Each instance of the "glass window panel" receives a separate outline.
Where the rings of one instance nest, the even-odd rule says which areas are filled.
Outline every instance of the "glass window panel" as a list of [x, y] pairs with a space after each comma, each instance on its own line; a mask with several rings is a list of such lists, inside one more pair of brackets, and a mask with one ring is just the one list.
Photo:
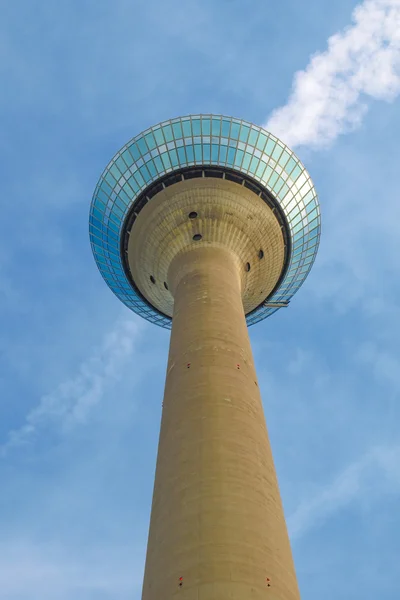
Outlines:
[[211, 122], [209, 118], [202, 118], [201, 123], [202, 121], [202, 134], [205, 135], [210, 135], [211, 131]]
[[259, 132], [256, 130], [252, 128], [250, 130], [249, 140], [248, 138], [248, 144], [254, 146], [256, 145], [256, 143], [258, 136]]
[[92, 216], [90, 218], [90, 222], [93, 223], [91, 224], [100, 230], [102, 229], [102, 221], [97, 219]]
[[240, 125], [238, 123], [232, 122], [231, 124], [231, 128], [230, 135], [231, 139], [233, 139], [237, 140], [239, 136]]
[[226, 146], [220, 146], [220, 151], [219, 162], [222, 163], [226, 163], [227, 157], [227, 153], [228, 147]]
[[115, 178], [114, 178], [110, 172], [107, 172], [105, 176], [105, 179], [111, 187], [113, 189], [117, 182]]
[[258, 138], [256, 146], [260, 151], [263, 151], [266, 143], [267, 142], [267, 138], [266, 135], [260, 132], [259, 138]]
[[276, 161], [278, 161], [279, 158], [283, 151], [283, 150], [277, 143], [271, 155], [271, 157]]
[[242, 169], [244, 170], [248, 170], [250, 162], [252, 158], [252, 154], [245, 152], [245, 153], [242, 165]]
[[162, 174], [164, 171], [164, 167], [162, 162], [160, 156], [156, 156], [155, 158], [154, 156], [154, 163], [159, 174]]
[[216, 163], [217, 161], [218, 163], [219, 145], [215, 144], [214, 144], [212, 146], [211, 154], [212, 162]]
[[235, 157], [236, 149], [237, 148], [231, 147], [228, 148], [227, 160], [227, 164], [228, 164], [231, 166], [233, 166]]
[[191, 121], [189, 120], [184, 120], [186, 121], [182, 121], [182, 125], [183, 131], [185, 137], [189, 137], [193, 135], [192, 134]]
[[194, 149], [193, 145], [186, 145], [186, 149], [187, 159], [189, 163], [193, 163], [194, 161]]
[[255, 174], [255, 175], [261, 179], [262, 179], [266, 167], [266, 163], [261, 160], [260, 161], [260, 162]]
[[187, 161], [186, 157], [185, 148], [186, 147], [179, 147], [177, 150], [179, 162], [181, 166], [185, 165]]
[[130, 186], [135, 194], [139, 191], [139, 187], [136, 181], [132, 175], [128, 180], [128, 182]]
[[306, 205], [306, 209], [307, 213], [313, 212], [311, 211], [317, 206], [315, 198], [314, 198]]
[[164, 125], [162, 129], [163, 129], [164, 136], [166, 140], [167, 143], [173, 140], [173, 134], [171, 125]]
[[117, 182], [119, 178], [120, 178], [122, 174], [115, 163], [110, 167], [110, 172]]
[[248, 142], [247, 141], [249, 134], [250, 129], [249, 126], [242, 124], [240, 129], [240, 133], [239, 137], [240, 141], [244, 142]]
[[202, 146], [199, 144], [195, 144], [194, 148], [195, 154], [195, 160], [197, 163], [201, 163], [202, 161]]
[[134, 160], [137, 161], [141, 156], [139, 150], [134, 142], [129, 148], [129, 150]]
[[267, 183], [273, 170], [271, 167], [272, 166], [267, 165], [267, 167], [265, 171], [263, 177], [263, 181]]
[[308, 219], [310, 223], [316, 216], [317, 218], [318, 213], [317, 208], [316, 208], [308, 215]]
[[271, 176], [268, 182], [268, 186], [272, 188], [273, 189], [276, 182], [279, 176], [277, 172], [274, 171]]
[[210, 162], [211, 156], [211, 148], [210, 144], [204, 144], [203, 147], [203, 160], [206, 162]]
[[93, 206], [92, 209], [92, 215], [101, 222], [102, 222], [104, 214], [98, 210]]
[[215, 136], [219, 136], [221, 132], [221, 120], [219, 119], [212, 119], [212, 135]]
[[273, 151], [276, 144], [276, 143], [273, 139], [269, 137], [264, 151], [268, 156], [271, 156]]
[[176, 150], [173, 149], [169, 151], [169, 155], [171, 163], [171, 164], [173, 167], [177, 167], [179, 163], [178, 158], [178, 156]]
[[197, 136], [201, 135], [201, 126], [200, 119], [193, 119], [192, 122], [192, 126], [193, 136]]
[[259, 163], [259, 159], [257, 157], [253, 156], [248, 170], [249, 170], [250, 173], [255, 174], [255, 172], [257, 168]]
[[161, 128], [158, 128], [153, 131], [153, 132], [157, 145], [163, 145], [165, 142], [162, 132]]
[[121, 156], [119, 156], [115, 161], [115, 163], [119, 170], [121, 174], [124, 174], [127, 169], [127, 166]]
[[175, 139], [179, 139], [183, 137], [181, 122], [177, 122], [172, 125], [172, 126]]
[[134, 174], [134, 176], [136, 180], [140, 187], [144, 186], [145, 182], [139, 170], [136, 170]]
[[146, 164], [147, 167], [149, 171], [150, 175], [152, 179], [156, 177], [157, 175], [157, 171], [153, 160], [149, 160]]
[[104, 212], [105, 208], [105, 204], [98, 199], [100, 198], [95, 198], [94, 202], [93, 203], [94, 208], [97, 208], [98, 211], [103, 212]]
[[137, 140], [136, 144], [141, 154], [144, 155], [148, 152], [148, 149], [146, 144], [144, 138], [141, 138]]
[[222, 136], [225, 137], [229, 137], [230, 125], [230, 121], [224, 120], [222, 122]]
[[171, 167], [171, 165], [170, 159], [168, 153], [168, 152], [165, 152], [161, 154], [162, 162], [163, 160], [164, 168], [167, 169]]
[[289, 190], [289, 189], [286, 183], [285, 182], [278, 194], [279, 199], [283, 200]]
[[295, 166], [296, 164], [296, 162], [294, 158], [292, 157], [291, 156], [288, 162], [285, 166], [284, 168], [286, 172], [286, 173], [290, 174]]
[[146, 142], [149, 149], [151, 150], [155, 148], [157, 144], [156, 143], [154, 136], [152, 132], [151, 132], [147, 134], [146, 133], [145, 138]]
[[284, 149], [278, 161], [279, 165], [283, 167], [285, 166], [288, 161], [290, 156], [289, 153], [285, 150]]
[[151, 179], [151, 177], [146, 165], [143, 165], [139, 170], [145, 182], [148, 183]]
[[245, 152], [241, 150], [237, 150], [235, 159], [234, 164], [235, 166], [240, 167], [241, 164], [243, 159], [244, 153]]
[[133, 163], [134, 162], [132, 156], [129, 151], [130, 150], [126, 150], [122, 153], [122, 157], [127, 166], [130, 167]]
[[301, 174], [302, 170], [302, 168], [297, 164], [293, 171], [292, 172], [290, 176], [293, 181], [296, 181], [300, 174]]

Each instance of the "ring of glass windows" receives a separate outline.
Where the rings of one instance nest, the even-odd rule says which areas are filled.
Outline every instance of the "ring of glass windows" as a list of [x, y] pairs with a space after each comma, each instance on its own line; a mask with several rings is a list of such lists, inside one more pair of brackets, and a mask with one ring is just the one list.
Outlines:
[[170, 120], [144, 131], [125, 145], [109, 163], [98, 181], [90, 207], [89, 232], [92, 250], [99, 269], [108, 286], [126, 306], [151, 322], [166, 328], [171, 328], [171, 318], [160, 313], [146, 301], [132, 283], [123, 258], [126, 224], [131, 218], [133, 205], [141, 198], [145, 198], [145, 190], [154, 189], [154, 183], [178, 171], [185, 172], [189, 166], [205, 170], [216, 167], [227, 172], [234, 172], [265, 190], [267, 196], [277, 203], [284, 218], [290, 251], [286, 259], [286, 267], [266, 306], [262, 304], [246, 316], [247, 324], [251, 325], [271, 315], [280, 308], [267, 305], [286, 305], [305, 280], [315, 259], [320, 239], [320, 209], [315, 189], [305, 168], [293, 152], [274, 136], [261, 128], [242, 120], [217, 115], [195, 115]]

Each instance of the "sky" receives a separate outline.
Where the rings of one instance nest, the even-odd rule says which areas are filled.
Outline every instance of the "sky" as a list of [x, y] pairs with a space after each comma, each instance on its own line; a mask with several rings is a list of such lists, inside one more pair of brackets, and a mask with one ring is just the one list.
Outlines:
[[289, 306], [249, 330], [303, 600], [398, 600], [400, 469], [400, 302], [398, 139], [400, 124], [400, 0], [281, 1], [273, 5], [262, 0], [28, 0], [0, 1], [0, 169], [2, 184], [0, 233], [0, 600], [140, 600], [169, 336], [169, 332], [145, 322], [121, 305], [104, 283], [95, 266], [88, 241], [88, 210], [93, 190], [104, 167], [119, 148], [140, 131], [167, 118], [193, 113], [223, 113], [265, 126], [295, 150], [311, 174], [320, 199], [322, 215], [322, 241], [313, 271]]

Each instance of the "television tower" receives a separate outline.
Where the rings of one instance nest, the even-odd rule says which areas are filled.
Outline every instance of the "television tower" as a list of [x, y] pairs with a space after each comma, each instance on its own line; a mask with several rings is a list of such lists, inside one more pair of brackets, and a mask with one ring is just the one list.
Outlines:
[[106, 167], [96, 187], [90, 210], [90, 240], [96, 263], [107, 284], [126, 306], [151, 322], [172, 330], [167, 369], [142, 600], [299, 600], [299, 590], [268, 436], [247, 328], [286, 306], [304, 281], [314, 261], [320, 238], [320, 213], [315, 189], [302, 163], [280, 140], [258, 126], [237, 119], [210, 114], [171, 119], [145, 131], [126, 144]]

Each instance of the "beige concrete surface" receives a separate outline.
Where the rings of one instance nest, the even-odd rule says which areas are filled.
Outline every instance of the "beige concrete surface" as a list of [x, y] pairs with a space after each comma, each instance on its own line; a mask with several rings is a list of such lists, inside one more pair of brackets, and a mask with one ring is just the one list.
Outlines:
[[[223, 247], [233, 251], [241, 263], [244, 276], [242, 290], [242, 300], [246, 314], [258, 306], [271, 292], [278, 280], [283, 268], [285, 251], [281, 227], [273, 212], [261, 198], [249, 189], [230, 181], [212, 178], [199, 178], [183, 181], [168, 187], [154, 196], [142, 210], [133, 227], [128, 246], [128, 261], [132, 276], [140, 291], [153, 306], [168, 316], [173, 316], [173, 295], [165, 287], [169, 266], [176, 255], [194, 247], [193, 236], [199, 232], [202, 236], [201, 245]], [[197, 218], [191, 219], [187, 216], [192, 212], [197, 212]], [[250, 271], [245, 271], [246, 262], [250, 264]], [[261, 260], [258, 255], [261, 249], [264, 255]]]
[[[156, 472], [142, 600], [300, 600], [285, 521], [269, 442], [245, 319], [242, 295], [247, 283], [240, 256], [228, 245], [191, 244], [177, 252], [164, 275], [174, 300], [172, 328]], [[258, 238], [252, 249], [257, 251], [260, 243]]]

